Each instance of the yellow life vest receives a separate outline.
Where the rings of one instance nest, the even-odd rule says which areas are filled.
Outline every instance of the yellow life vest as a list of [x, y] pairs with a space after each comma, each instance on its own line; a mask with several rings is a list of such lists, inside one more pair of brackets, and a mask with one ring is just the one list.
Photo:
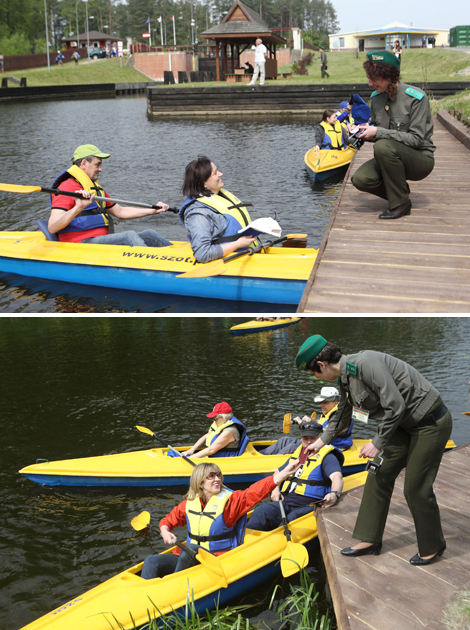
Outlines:
[[[222, 189], [219, 194], [208, 197], [198, 197], [198, 201], [215, 209], [222, 214], [231, 216], [237, 220], [242, 225], [240, 226], [245, 227], [251, 222], [251, 218], [247, 209], [236, 196], [224, 189]], [[231, 206], [236, 206], [235, 208], [231, 208]]]
[[227, 422], [220, 426], [218, 426], [216, 421], [214, 421], [209, 429], [208, 433], [206, 437], [205, 446], [209, 447], [214, 440], [227, 428], [235, 424], [230, 418]]
[[[82, 185], [83, 189], [88, 191], [91, 193], [101, 197], [105, 196], [103, 189], [97, 180], [95, 181], [91, 180], [89, 176], [81, 169], [77, 165], [73, 165], [66, 171]], [[106, 202], [102, 201], [95, 201], [96, 205], [103, 210], [106, 206]], [[102, 213], [106, 224], [108, 226], [108, 221], [107, 214]], [[95, 205], [87, 207], [90, 209]]]
[[[329, 444], [320, 449], [318, 453], [312, 457], [309, 457], [303, 465], [300, 474], [291, 475], [283, 484], [281, 488], [281, 493], [288, 493], [292, 483], [296, 484], [294, 490], [296, 494], [309, 496], [310, 498], [322, 500], [331, 486], [331, 481], [325, 481], [321, 472], [321, 465], [324, 458], [331, 452], [337, 452], [335, 448]], [[289, 461], [297, 459], [299, 456], [304, 446], [300, 445], [293, 455], [290, 456]]]
[[320, 149], [343, 149], [344, 145], [342, 135], [342, 131], [343, 127], [337, 120], [333, 126], [325, 121], [321, 121], [320, 125], [325, 131], [325, 136]]
[[326, 414], [322, 414], [318, 422], [320, 424], [323, 426], [325, 422], [329, 421], [330, 417], [337, 411], [339, 403], [338, 403], [327, 413]]
[[203, 509], [199, 497], [186, 501], [186, 507], [185, 512], [188, 529], [187, 543], [197, 544], [210, 551], [225, 551], [234, 548], [243, 542], [243, 537], [246, 524], [246, 515], [241, 517], [233, 528], [229, 529], [226, 525], [223, 516], [224, 509], [232, 493], [229, 489], [224, 488], [217, 495], [213, 495]]

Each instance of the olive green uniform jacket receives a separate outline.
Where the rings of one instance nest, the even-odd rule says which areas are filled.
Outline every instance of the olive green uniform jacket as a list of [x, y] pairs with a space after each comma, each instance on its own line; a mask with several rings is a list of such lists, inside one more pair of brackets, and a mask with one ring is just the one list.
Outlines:
[[375, 141], [382, 139], [396, 140], [412, 148], [433, 153], [436, 147], [432, 142], [433, 122], [428, 97], [419, 90], [400, 81], [396, 95], [390, 99], [386, 93], [373, 92], [371, 99], [371, 124], [377, 127]]
[[340, 363], [340, 388], [341, 398], [337, 412], [331, 420], [322, 436], [322, 441], [327, 444], [344, 428], [344, 424], [348, 422], [348, 414], [342, 409], [349, 406], [348, 399], [353, 406], [369, 412], [369, 420], [378, 423], [378, 430], [372, 441], [373, 445], [380, 450], [384, 448], [397, 427], [409, 428], [417, 426], [423, 418], [440, 398], [438, 390], [432, 385], [414, 368], [405, 362], [388, 354], [367, 350], [355, 354], [342, 356]]

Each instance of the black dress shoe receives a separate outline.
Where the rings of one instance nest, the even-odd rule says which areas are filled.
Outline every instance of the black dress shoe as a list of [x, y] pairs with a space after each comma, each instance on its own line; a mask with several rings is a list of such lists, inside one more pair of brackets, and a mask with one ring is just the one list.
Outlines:
[[412, 206], [411, 201], [406, 202], [408, 203], [403, 204], [397, 208], [392, 211], [388, 209], [379, 215], [379, 219], [396, 219], [410, 214]]
[[382, 543], [374, 543], [369, 546], [364, 548], [355, 549], [351, 547], [346, 548], [341, 551], [342, 555], [353, 557], [361, 556], [369, 554], [375, 555], [379, 555], [382, 547]]
[[427, 565], [434, 561], [437, 557], [442, 556], [442, 555], [446, 548], [446, 542], [443, 547], [433, 556], [429, 558], [425, 559], [421, 557], [417, 554], [410, 559], [410, 563], [413, 565], [422, 566]]

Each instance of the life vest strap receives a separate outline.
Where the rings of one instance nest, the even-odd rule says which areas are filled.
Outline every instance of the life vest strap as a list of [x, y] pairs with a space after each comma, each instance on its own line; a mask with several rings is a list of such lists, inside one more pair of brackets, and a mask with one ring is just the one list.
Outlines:
[[317, 481], [299, 478], [294, 476], [295, 475], [291, 475], [285, 480], [295, 483], [307, 485], [312, 486], [318, 486], [327, 487], [331, 485], [331, 481]]
[[[228, 210], [233, 209], [239, 209], [243, 207], [251, 206], [252, 208], [253, 204], [251, 203], [244, 203], [240, 202], [239, 204], [233, 205], [227, 207]], [[224, 195], [223, 194], [224, 198], [228, 198]]]
[[188, 530], [188, 535], [191, 539], [196, 541], [198, 543], [213, 542], [228, 539], [235, 532], [235, 528], [231, 529], [231, 530], [221, 534], [204, 536], [200, 536], [194, 535]]
[[195, 510], [188, 509], [188, 512], [192, 514], [194, 514], [198, 516], [206, 516], [211, 519], [214, 520], [215, 520], [216, 517], [212, 515], [216, 514], [216, 512], [198, 511], [193, 511]]

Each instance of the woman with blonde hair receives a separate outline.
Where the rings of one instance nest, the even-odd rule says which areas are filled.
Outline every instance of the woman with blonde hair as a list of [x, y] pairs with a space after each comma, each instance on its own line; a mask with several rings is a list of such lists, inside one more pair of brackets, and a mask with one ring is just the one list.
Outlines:
[[[261, 480], [242, 491], [233, 491], [223, 485], [223, 475], [219, 467], [212, 463], [204, 463], [196, 465], [191, 476], [189, 489], [182, 502], [173, 508], [171, 512], [160, 521], [160, 531], [165, 544], [174, 545], [177, 539], [171, 530], [187, 525], [188, 531], [186, 542], [188, 548], [197, 551], [200, 547], [218, 555], [235, 548], [243, 543], [247, 519], [246, 514], [259, 502], [269, 496], [276, 486], [295, 473], [299, 466], [299, 460], [291, 461], [282, 471], [276, 471], [274, 475]], [[160, 577], [189, 568], [198, 562], [189, 555], [176, 547], [172, 554], [157, 554], [149, 556], [144, 561], [141, 577], [145, 579]]]

